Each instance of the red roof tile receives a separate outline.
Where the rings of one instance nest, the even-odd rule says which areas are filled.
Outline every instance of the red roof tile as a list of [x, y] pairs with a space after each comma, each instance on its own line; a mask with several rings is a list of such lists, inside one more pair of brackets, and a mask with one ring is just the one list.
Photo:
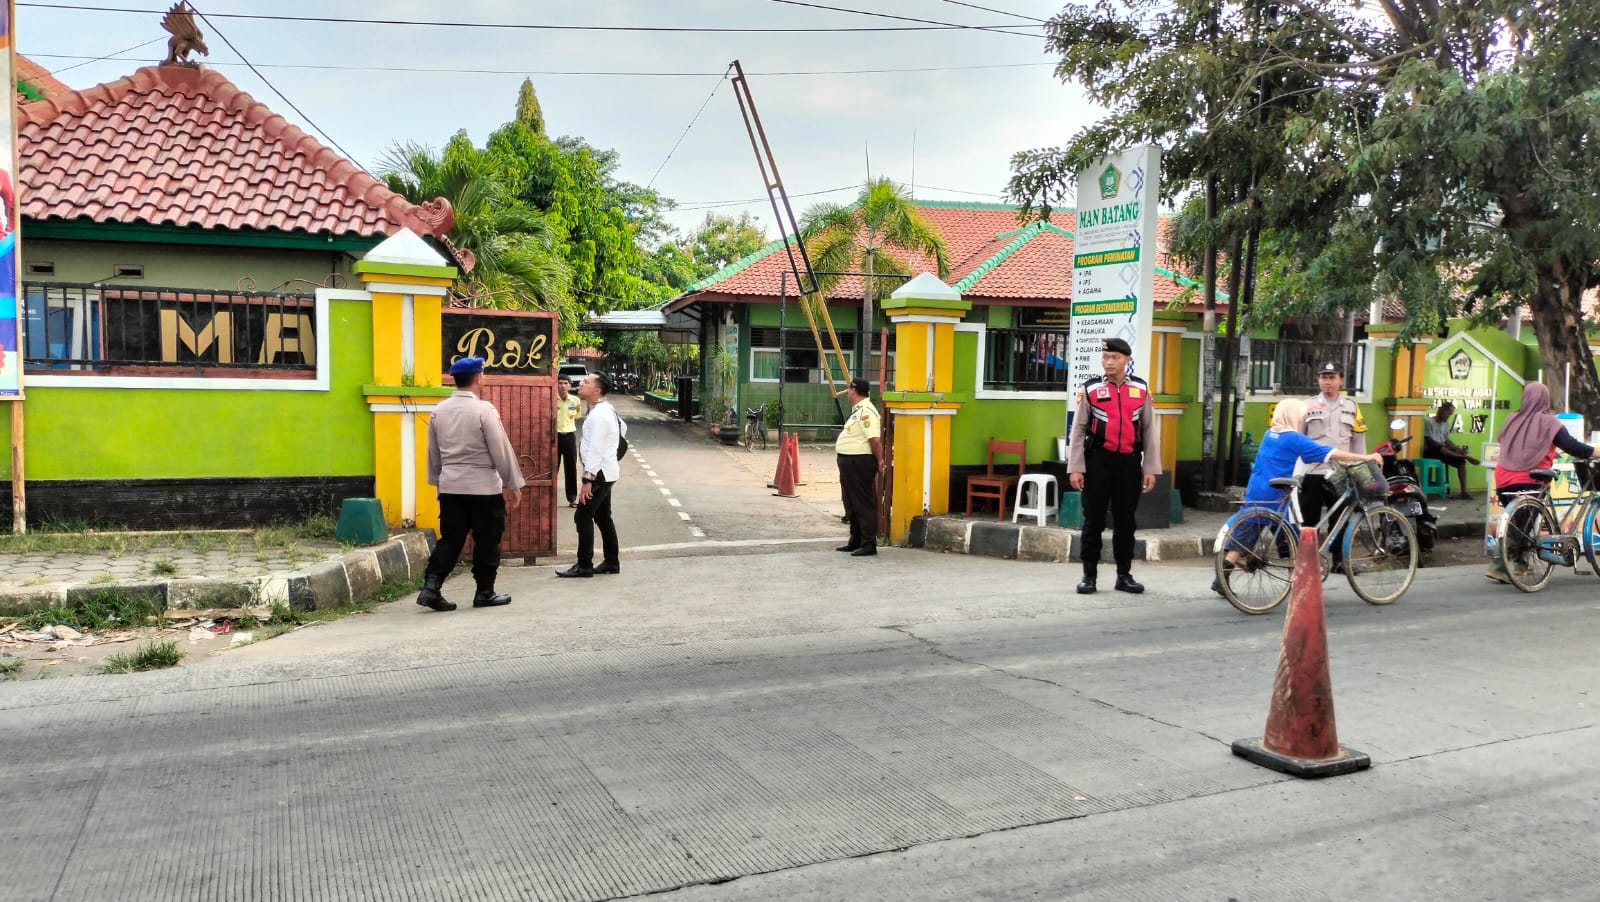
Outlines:
[[16, 63], [15, 78], [25, 82], [37, 93], [48, 97], [71, 93], [72, 89], [52, 76], [45, 68], [19, 52], [15, 57]]
[[[922, 202], [918, 209], [942, 235], [950, 251], [950, 271], [945, 281], [960, 288], [964, 298], [976, 304], [999, 303], [1030, 303], [1062, 307], [1070, 301], [1074, 241], [1070, 235], [1077, 222], [1074, 213], [1057, 213], [1050, 223], [1021, 224], [1016, 207], [996, 204], [936, 203]], [[736, 296], [751, 300], [778, 297], [782, 275], [790, 266], [780, 243], [775, 242], [693, 287], [683, 300], [702, 295]], [[1163, 305], [1172, 302], [1182, 290], [1166, 251], [1157, 255], [1156, 300]], [[862, 297], [862, 279], [846, 278], [834, 289], [829, 298], [845, 301]], [[933, 270], [932, 260], [897, 254], [913, 273]], [[791, 275], [788, 288], [792, 295], [795, 286]]]
[[19, 109], [21, 212], [33, 219], [267, 230], [360, 237], [384, 237], [407, 227], [421, 235], [441, 235], [452, 224], [448, 209], [411, 203], [210, 69], [153, 65], [115, 82], [30, 102]]

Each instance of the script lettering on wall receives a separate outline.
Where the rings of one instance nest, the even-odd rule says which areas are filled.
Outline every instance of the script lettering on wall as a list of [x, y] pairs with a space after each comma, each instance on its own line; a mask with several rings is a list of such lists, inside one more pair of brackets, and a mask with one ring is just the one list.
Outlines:
[[447, 372], [455, 361], [465, 357], [480, 357], [485, 360], [485, 373], [503, 375], [548, 376], [552, 371], [553, 317], [470, 313], [450, 313], [442, 316], [442, 372]]

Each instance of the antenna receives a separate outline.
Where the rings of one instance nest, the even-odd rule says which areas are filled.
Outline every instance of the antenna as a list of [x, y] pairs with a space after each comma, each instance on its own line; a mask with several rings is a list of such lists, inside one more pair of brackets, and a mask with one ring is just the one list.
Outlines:
[[916, 191], [915, 187], [916, 183], [916, 142], [917, 132], [914, 127], [913, 132], [911, 148], [911, 173], [909, 193], [912, 198], [915, 198]]

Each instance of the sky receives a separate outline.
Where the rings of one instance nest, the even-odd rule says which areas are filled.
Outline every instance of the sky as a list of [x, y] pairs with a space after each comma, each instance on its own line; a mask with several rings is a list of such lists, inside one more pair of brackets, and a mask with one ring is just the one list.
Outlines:
[[[680, 205], [667, 216], [674, 227], [689, 230], [709, 212], [756, 215], [770, 238], [778, 235], [726, 68], [740, 59], [797, 216], [815, 201], [850, 202], [869, 173], [913, 185], [919, 199], [1000, 202], [1010, 175], [1009, 158], [1021, 149], [1062, 144], [1099, 114], [1076, 86], [1059, 83], [1036, 23], [1060, 9], [1051, 0], [970, 0], [1004, 15], [944, 0], [816, 0], [823, 5], [965, 25], [1010, 26], [1023, 35], [964, 29], [887, 32], [773, 33], [594, 31], [295, 22], [223, 17], [201, 27], [212, 53], [202, 61], [293, 122], [316, 135], [313, 122], [355, 161], [372, 170], [396, 143], [417, 142], [437, 148], [461, 128], [477, 143], [512, 116], [520, 81], [533, 79], [551, 135], [572, 135], [620, 152], [622, 179], [653, 186]], [[765, 0], [451, 0], [197, 0], [200, 12], [492, 23], [647, 27], [862, 28], [907, 26], [913, 23]], [[17, 47], [76, 90], [119, 78], [164, 56], [166, 34], [159, 25], [167, 0], [40, 0], [17, 0]], [[56, 8], [61, 6], [121, 7], [138, 13]], [[289, 102], [240, 63], [241, 53]], [[597, 72], [689, 73], [676, 75], [601, 75]], [[881, 73], [847, 72], [864, 69], [935, 69]], [[382, 71], [378, 69], [491, 70], [497, 71]]]

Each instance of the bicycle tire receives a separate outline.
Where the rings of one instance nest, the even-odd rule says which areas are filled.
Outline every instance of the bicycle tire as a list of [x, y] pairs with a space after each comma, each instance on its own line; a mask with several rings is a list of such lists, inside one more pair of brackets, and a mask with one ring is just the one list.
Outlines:
[[743, 440], [743, 447], [748, 452], [754, 452], [755, 436], [755, 426], [747, 420], [744, 427]]
[[[1215, 577], [1224, 598], [1239, 611], [1253, 615], [1267, 613], [1279, 606], [1288, 596], [1291, 587], [1297, 547], [1294, 531], [1280, 515], [1268, 510], [1235, 513], [1219, 530], [1214, 561]], [[1246, 566], [1230, 568], [1226, 562], [1226, 552], [1231, 547], [1244, 552]], [[1236, 532], [1247, 529], [1247, 524], [1255, 524], [1256, 536], [1248, 542], [1236, 537]]]
[[1595, 504], [1591, 499], [1585, 519], [1584, 530], [1582, 536], [1583, 550], [1592, 572], [1596, 575], [1600, 575], [1600, 504]]
[[1375, 605], [1387, 605], [1401, 597], [1413, 583], [1420, 558], [1420, 551], [1415, 533], [1408, 519], [1390, 506], [1384, 505], [1354, 512], [1346, 529], [1343, 546], [1345, 575], [1353, 591], [1367, 603]]
[[1506, 507], [1496, 526], [1497, 547], [1503, 556], [1505, 571], [1512, 585], [1524, 593], [1537, 592], [1549, 583], [1555, 564], [1540, 557], [1538, 540], [1543, 535], [1560, 535], [1559, 523], [1544, 502], [1532, 497], [1518, 497]]

